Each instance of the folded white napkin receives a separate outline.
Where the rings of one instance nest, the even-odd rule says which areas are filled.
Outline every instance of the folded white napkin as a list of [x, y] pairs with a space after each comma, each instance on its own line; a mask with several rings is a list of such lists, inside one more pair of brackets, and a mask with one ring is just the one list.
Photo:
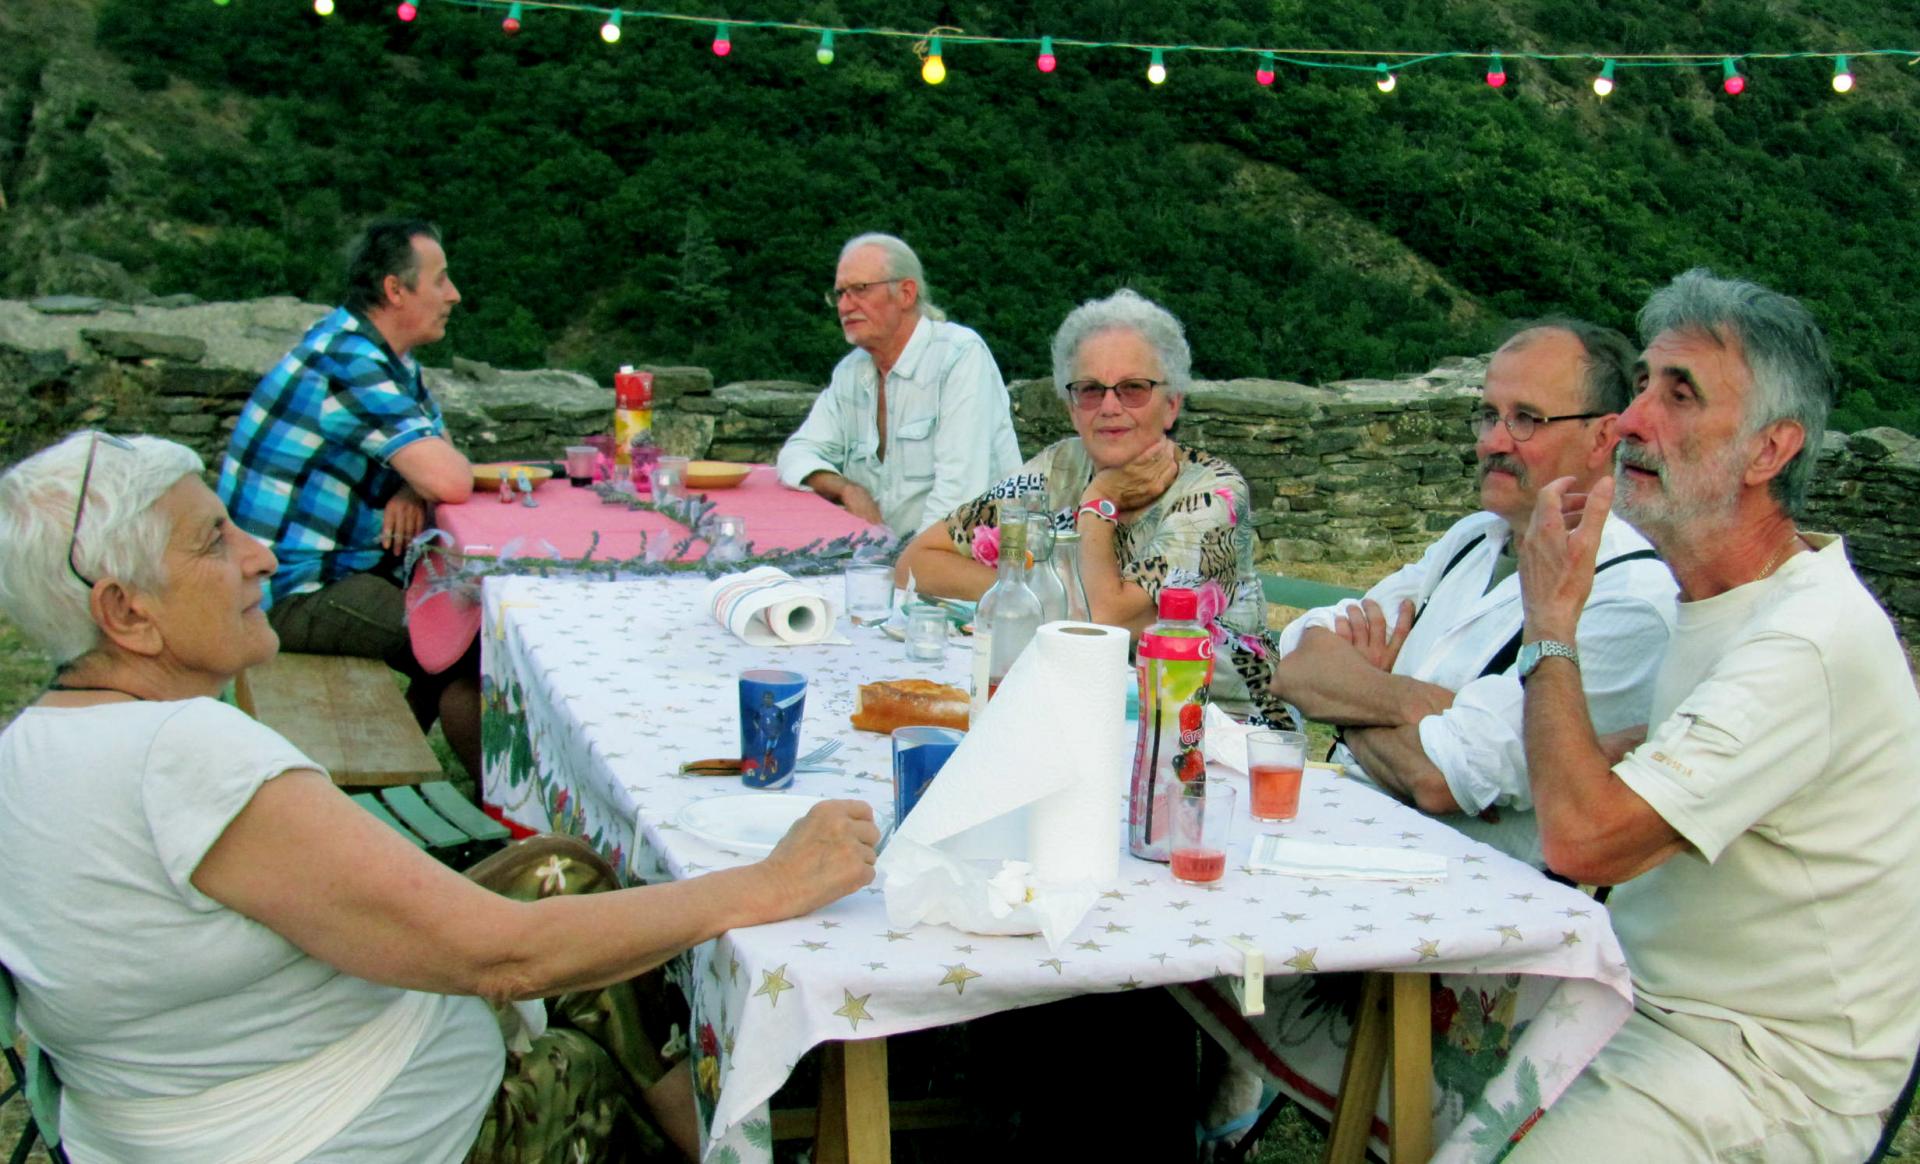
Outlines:
[[752, 646], [810, 645], [824, 642], [845, 643], [850, 641], [834, 633], [839, 605], [813, 585], [796, 580], [777, 567], [765, 566], [717, 578], [705, 589], [703, 601], [718, 623]]
[[1444, 880], [1449, 869], [1445, 856], [1420, 851], [1310, 842], [1289, 839], [1273, 834], [1262, 834], [1256, 839], [1251, 864], [1254, 868], [1295, 876], [1399, 881], [1425, 881]]

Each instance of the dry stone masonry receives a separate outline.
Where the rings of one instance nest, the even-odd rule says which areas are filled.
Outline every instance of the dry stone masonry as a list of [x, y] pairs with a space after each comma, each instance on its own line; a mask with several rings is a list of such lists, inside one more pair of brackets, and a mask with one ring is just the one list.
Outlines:
[[[1487, 366], [1485, 357], [1453, 359], [1419, 376], [1310, 385], [1259, 379], [1195, 382], [1175, 435], [1234, 462], [1250, 482], [1263, 568], [1285, 571], [1289, 563], [1386, 561], [1408, 558], [1475, 505], [1472, 445], [1464, 425]], [[0, 303], [0, 459], [10, 462], [78, 426], [158, 433], [195, 447], [214, 467], [242, 404], [259, 378], [327, 308], [284, 297], [237, 303], [197, 303], [186, 297], [135, 306], [73, 295]], [[1920, 632], [1920, 517], [1910, 499], [1920, 494], [1920, 439], [1888, 428], [1827, 436], [1806, 524], [1847, 534], [1853, 558], [1912, 643]], [[456, 358], [451, 367], [425, 371], [460, 446], [477, 460], [550, 459], [576, 437], [605, 429], [612, 407], [612, 387], [559, 370], [510, 371]], [[810, 408], [819, 384], [754, 380], [717, 386], [705, 368], [654, 366], [657, 430], [668, 451], [727, 460], [769, 460]], [[1049, 379], [1011, 383], [1016, 430], [1026, 455], [1072, 431]]]

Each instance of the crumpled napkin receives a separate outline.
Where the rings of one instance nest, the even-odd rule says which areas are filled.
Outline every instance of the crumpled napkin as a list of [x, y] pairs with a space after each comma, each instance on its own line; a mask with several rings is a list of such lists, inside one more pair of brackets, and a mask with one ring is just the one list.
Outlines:
[[889, 841], [886, 904], [891, 925], [904, 929], [919, 923], [951, 925], [966, 932], [999, 935], [1040, 933], [1052, 951], [1058, 951], [1098, 898], [1098, 888], [1090, 885], [1044, 886], [1034, 877], [1031, 864], [1018, 860], [985, 861], [957, 858], [941, 850], [896, 836]]
[[1256, 839], [1250, 864], [1254, 868], [1295, 876], [1395, 881], [1438, 881], [1447, 878], [1448, 862], [1445, 856], [1421, 851], [1300, 841], [1273, 834], [1262, 834]]
[[1251, 725], [1239, 723], [1216, 705], [1209, 703], [1204, 708], [1204, 756], [1207, 761], [1222, 764], [1247, 775], [1249, 767], [1247, 737], [1258, 728]]

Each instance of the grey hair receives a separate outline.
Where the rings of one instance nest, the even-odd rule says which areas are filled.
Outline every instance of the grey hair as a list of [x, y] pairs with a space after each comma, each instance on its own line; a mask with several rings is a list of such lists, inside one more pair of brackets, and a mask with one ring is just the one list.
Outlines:
[[1776, 421], [1791, 420], [1805, 433], [1803, 447], [1769, 485], [1772, 495], [1790, 516], [1801, 515], [1836, 390], [1828, 343], [1810, 311], [1797, 300], [1748, 281], [1718, 277], [1708, 268], [1693, 268], [1653, 294], [1637, 316], [1643, 345], [1670, 331], [1702, 335], [1724, 347], [1730, 339], [1737, 341], [1756, 388], [1745, 409], [1744, 432], [1750, 436]]
[[1591, 412], [1621, 413], [1630, 405], [1634, 392], [1634, 370], [1638, 354], [1630, 340], [1616, 330], [1571, 317], [1549, 316], [1516, 323], [1496, 353], [1516, 352], [1530, 345], [1544, 332], [1559, 331], [1571, 335], [1583, 348], [1584, 409]]
[[[23, 461], [0, 478], [0, 610], [61, 666], [96, 648], [100, 633], [91, 616], [89, 590], [73, 577], [68, 560], [81, 479], [96, 433], [83, 430]], [[129, 450], [103, 440], [96, 450], [73, 560], [83, 576], [96, 580], [110, 577], [136, 590], [151, 592], [165, 585], [164, 554], [172, 532], [171, 521], [153, 512], [154, 503], [180, 480], [204, 470], [200, 456], [184, 446], [156, 437], [134, 436]]]
[[880, 249], [885, 259], [888, 278], [914, 280], [919, 292], [916, 307], [920, 315], [935, 322], [945, 321], [948, 317], [945, 311], [932, 302], [923, 266], [917, 255], [905, 241], [895, 236], [883, 233], [869, 232], [854, 237], [845, 244], [840, 253], [840, 261], [844, 262], [855, 250], [869, 246]]
[[1191, 382], [1191, 353], [1181, 322], [1165, 308], [1124, 287], [1107, 298], [1086, 301], [1069, 313], [1055, 334], [1052, 345], [1053, 380], [1056, 393], [1064, 402], [1080, 348], [1094, 336], [1112, 331], [1130, 331], [1140, 336], [1153, 350], [1161, 367], [1168, 395], [1177, 400], [1185, 397]]

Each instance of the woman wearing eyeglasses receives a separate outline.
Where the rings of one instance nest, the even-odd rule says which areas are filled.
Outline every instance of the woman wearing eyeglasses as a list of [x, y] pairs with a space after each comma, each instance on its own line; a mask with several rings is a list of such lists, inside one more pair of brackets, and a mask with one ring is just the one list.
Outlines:
[[[878, 834], [865, 804], [822, 803], [760, 864], [668, 884], [616, 891], [611, 869], [576, 838], [535, 837], [482, 862], [467, 879], [439, 864], [355, 805], [291, 743], [217, 698], [239, 671], [272, 659], [279, 643], [260, 606], [274, 553], [233, 524], [190, 449], [158, 438], [76, 434], [0, 477], [0, 610], [61, 666], [51, 689], [0, 733], [0, 965], [16, 979], [21, 1027], [51, 1055], [63, 1087], [61, 1129], [74, 1160], [426, 1161], [677, 1160], [692, 1155], [698, 1136], [687, 1066], [667, 1067], [640, 1024], [633, 978], [726, 929], [804, 914], [869, 882]], [[552, 1027], [540, 1033], [547, 1011], [507, 1003], [554, 997]]]
[[902, 554], [896, 576], [903, 585], [910, 573], [921, 594], [976, 600], [993, 583], [1000, 505], [1008, 501], [1053, 513], [1056, 527], [1080, 533], [1082, 577], [1093, 621], [1139, 632], [1155, 620], [1157, 594], [1165, 587], [1188, 587], [1200, 592], [1202, 618], [1213, 632], [1219, 661], [1212, 695], [1220, 702], [1249, 704], [1270, 723], [1291, 724], [1290, 713], [1268, 692], [1264, 600], [1252, 558], [1248, 486], [1239, 472], [1219, 457], [1178, 445], [1169, 437], [1191, 378], [1191, 356], [1182, 325], [1172, 314], [1128, 289], [1077, 307], [1060, 326], [1052, 345], [1054, 380], [1078, 434], [1045, 448], [1009, 477], [918, 535]]

